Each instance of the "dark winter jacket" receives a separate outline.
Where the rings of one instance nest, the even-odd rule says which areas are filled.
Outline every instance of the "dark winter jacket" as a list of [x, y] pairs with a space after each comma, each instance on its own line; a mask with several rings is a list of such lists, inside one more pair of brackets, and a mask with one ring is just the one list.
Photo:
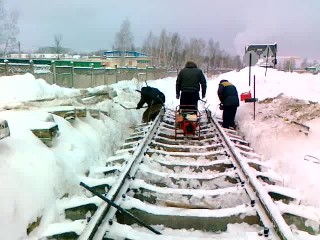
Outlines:
[[142, 87], [141, 90], [141, 98], [138, 104], [137, 105], [137, 109], [140, 109], [146, 102], [149, 108], [151, 105], [160, 104], [164, 104], [165, 102], [165, 96], [161, 91], [156, 88], [151, 87], [147, 86], [149, 87]]
[[179, 73], [176, 82], [176, 94], [180, 96], [180, 91], [183, 92], [198, 92], [200, 91], [200, 87], [201, 85], [202, 94], [202, 98], [204, 98], [206, 94], [206, 90], [207, 86], [206, 83], [206, 79], [201, 69], [197, 68], [197, 66], [194, 62], [190, 61], [188, 61], [185, 66]]
[[239, 106], [239, 99], [237, 90], [235, 86], [227, 80], [221, 80], [219, 84], [218, 93], [217, 91], [221, 104], [222, 102], [223, 106]]

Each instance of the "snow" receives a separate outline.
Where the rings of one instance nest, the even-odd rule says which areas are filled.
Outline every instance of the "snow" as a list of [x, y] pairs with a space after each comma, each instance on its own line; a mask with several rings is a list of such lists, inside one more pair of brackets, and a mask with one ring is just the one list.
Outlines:
[[192, 189], [175, 189], [171, 188], [159, 187], [145, 183], [143, 180], [134, 180], [134, 181], [131, 186], [134, 188], [140, 188], [140, 187], [144, 189], [155, 191], [158, 193], [176, 193], [186, 195], [194, 195], [200, 198], [203, 196], [213, 196], [228, 193], [233, 192], [238, 190], [238, 188], [234, 187], [219, 189], [212, 190]]
[[[229, 240], [233, 239], [242, 240], [246, 240], [253, 239], [257, 240], [266, 238], [262, 237], [258, 237], [254, 232], [257, 230], [249, 225], [245, 226], [238, 224], [233, 224], [229, 229], [228, 227], [227, 233], [220, 233], [220, 239]], [[152, 239], [159, 240], [164, 238], [160, 235], [156, 235], [152, 233], [148, 230], [145, 232], [141, 232], [145, 230], [142, 228], [139, 229], [139, 234], [137, 231], [137, 226], [133, 229], [127, 226], [121, 226], [123, 225], [118, 226], [118, 224], [114, 223], [115, 227], [111, 228], [109, 232], [111, 239], [114, 235], [115, 237], [120, 236], [124, 238], [129, 238], [133, 236], [139, 236], [143, 239]], [[212, 236], [208, 233], [203, 232], [195, 230], [187, 230], [163, 229], [159, 229], [162, 233], [166, 234], [166, 239], [171, 240], [185, 240], [188, 235], [188, 240], [198, 240], [201, 236], [201, 239], [206, 240], [212, 240]], [[241, 234], [245, 228], [247, 234]]]
[[[29, 238], [37, 239], [52, 232], [63, 231], [69, 224], [76, 232], [81, 232], [85, 224], [81, 221], [51, 225], [59, 216], [59, 206], [86, 201], [80, 197], [86, 192], [79, 184], [82, 181], [89, 185], [94, 184], [113, 184], [115, 178], [95, 179], [94, 175], [105, 170], [104, 165], [105, 161], [114, 161], [120, 157], [112, 157], [130, 133], [132, 127], [141, 122], [143, 110], [126, 110], [117, 103], [120, 103], [127, 107], [135, 107], [140, 97], [136, 89], [140, 89], [143, 84], [134, 79], [117, 83], [112, 85], [86, 89], [69, 89], [47, 84], [43, 79], [36, 79], [31, 74], [0, 77], [0, 119], [7, 120], [10, 128], [11, 136], [0, 140], [0, 184], [1, 188], [0, 229], [2, 239], [28, 239], [26, 231], [29, 224], [36, 221], [37, 217], [43, 216], [40, 227]], [[217, 95], [218, 82], [222, 79], [227, 79], [237, 87], [239, 94], [250, 91], [253, 95], [253, 76], [256, 80], [256, 96], [259, 100], [254, 113], [253, 103], [241, 102], [236, 118], [242, 133], [266, 166], [271, 166], [277, 174], [271, 172], [267, 173], [276, 179], [281, 174], [283, 186], [293, 188], [291, 194], [295, 196], [300, 195], [301, 204], [306, 206], [305, 212], [293, 207], [280, 205], [285, 212], [300, 212], [319, 224], [320, 194], [319, 162], [320, 156], [319, 140], [320, 136], [320, 75], [288, 73], [252, 66], [252, 77], [250, 87], [248, 78], [249, 68], [230, 72], [208, 80], [207, 101], [214, 116], [221, 117], [221, 112], [218, 108], [219, 101]], [[83, 107], [77, 99], [84, 90], [88, 92], [107, 91], [113, 97], [97, 104], [94, 108], [107, 112], [108, 116], [101, 114], [99, 120], [89, 115], [83, 118], [77, 118], [71, 122], [56, 115], [51, 115], [45, 110], [54, 109], [71, 109], [63, 106], [74, 104], [78, 107]], [[148, 81], [149, 86], [158, 88], [166, 94], [166, 108], [174, 109], [179, 102], [175, 98], [175, 77]], [[58, 125], [60, 134], [50, 148], [41, 142], [30, 130], [33, 126], [46, 127], [54, 122]], [[186, 234], [194, 237], [207, 235], [201, 232], [179, 231], [160, 230], [173, 235]], [[62, 198], [67, 192], [74, 203], [64, 203]], [[31, 102], [24, 102], [47, 99], [52, 99], [51, 103]], [[237, 227], [234, 225], [227, 228], [237, 236]], [[181, 172], [180, 177], [192, 177], [191, 173]], [[309, 131], [293, 122], [297, 122], [310, 127]], [[123, 158], [128, 158], [128, 153], [122, 152]], [[280, 188], [271, 188], [275, 191], [285, 191]], [[208, 178], [216, 176], [208, 171]], [[166, 160], [159, 155], [158, 162]], [[244, 239], [255, 239], [248, 236], [240, 237]], [[154, 171], [146, 164], [142, 167]], [[134, 200], [126, 200], [128, 206]], [[301, 239], [310, 239], [305, 236], [301, 234]], [[99, 200], [90, 200], [98, 205]], [[205, 156], [202, 151], [195, 154]], [[208, 164], [203, 157], [203, 165]], [[246, 162], [255, 161], [243, 158]], [[129, 229], [126, 235], [135, 230]], [[82, 103], [91, 98], [87, 96]], [[124, 233], [122, 225], [119, 230]], [[316, 228], [313, 222], [308, 223]], [[146, 237], [150, 236], [146, 229]], [[116, 231], [114, 226], [111, 231]], [[39, 107], [44, 108], [40, 112]], [[241, 211], [247, 211], [244, 207]], [[240, 225], [239, 229], [245, 227]]]
[[42, 79], [38, 79], [35, 84], [35, 79], [33, 75], [28, 73], [28, 74], [23, 75], [9, 76], [0, 78], [0, 87], [1, 85], [0, 94], [0, 104], [11, 103], [16, 101], [20, 101], [37, 100], [43, 98], [54, 98], [66, 96], [74, 96], [80, 93], [80, 90], [76, 90], [64, 88], [60, 88], [58, 85], [53, 85], [49, 87], [47, 83]]
[[120, 204], [124, 209], [128, 209], [132, 208], [139, 209], [158, 215], [165, 215], [188, 216], [211, 217], [226, 217], [231, 215], [235, 215], [244, 214], [250, 216], [250, 215], [255, 216], [255, 209], [250, 206], [246, 205], [239, 205], [233, 208], [213, 209], [196, 209], [174, 208], [175, 207], [169, 208], [158, 206], [150, 205], [143, 202], [135, 198], [126, 197], [126, 199]]

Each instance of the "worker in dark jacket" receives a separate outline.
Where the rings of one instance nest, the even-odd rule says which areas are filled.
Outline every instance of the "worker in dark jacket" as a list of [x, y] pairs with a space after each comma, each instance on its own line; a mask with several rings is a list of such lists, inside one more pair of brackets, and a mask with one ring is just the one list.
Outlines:
[[[199, 94], [200, 90], [200, 85], [201, 87], [202, 95], [202, 99], [205, 98], [207, 85], [206, 84], [206, 79], [201, 69], [197, 68], [197, 64], [192, 61], [187, 61], [184, 68], [179, 72], [176, 82], [176, 98], [179, 99], [180, 97], [180, 105], [191, 105], [196, 107], [196, 109], [198, 105], [198, 101], [200, 98]], [[189, 108], [191, 107], [186, 107], [180, 106], [180, 108]], [[180, 94], [181, 91], [181, 96]]]
[[224, 128], [228, 128], [230, 127], [234, 128], [236, 127], [235, 122], [234, 122], [238, 106], [239, 106], [239, 99], [237, 90], [235, 86], [227, 80], [221, 80], [219, 84], [218, 91], [218, 96], [220, 100], [220, 109], [223, 110], [223, 126]]
[[136, 109], [141, 109], [146, 102], [148, 106], [142, 117], [143, 122], [147, 122], [152, 121], [156, 118], [165, 102], [165, 96], [161, 91], [156, 88], [151, 87], [147, 86], [148, 87], [142, 87], [140, 92], [141, 94], [141, 98], [137, 105]]

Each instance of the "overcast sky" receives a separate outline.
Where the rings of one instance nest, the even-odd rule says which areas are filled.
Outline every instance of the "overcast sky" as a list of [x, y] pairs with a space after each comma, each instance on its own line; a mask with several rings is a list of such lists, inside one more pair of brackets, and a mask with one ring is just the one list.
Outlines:
[[195, 37], [207, 40], [212, 39], [220, 42], [221, 47], [231, 54], [239, 54], [243, 57], [244, 45], [251, 43], [278, 43], [278, 55], [307, 57], [320, 60], [320, 0], [267, 0], [263, 1], [251, 0], [167, 0], [124, 0], [120, 1], [100, 0], [56, 0], [52, 1], [46, 0], [4, 0], [7, 10], [18, 10], [20, 14], [19, 25], [20, 31], [19, 38], [22, 50], [35, 49], [42, 46], [52, 46], [55, 33], [63, 35], [62, 46], [81, 51], [87, 51], [103, 49], [111, 49], [115, 35], [124, 19], [128, 18], [131, 23], [131, 29], [133, 33], [135, 46], [140, 46], [150, 31], [158, 35], [163, 28], [170, 32], [178, 32], [183, 37], [187, 38]]

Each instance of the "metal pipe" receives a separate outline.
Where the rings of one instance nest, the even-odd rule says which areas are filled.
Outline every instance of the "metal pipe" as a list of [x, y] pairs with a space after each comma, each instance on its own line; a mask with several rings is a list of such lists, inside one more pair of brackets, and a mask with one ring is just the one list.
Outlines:
[[82, 182], [80, 182], [80, 185], [89, 191], [103, 200], [114, 207], [122, 213], [123, 213], [135, 220], [138, 223], [143, 226], [147, 228], [151, 231], [159, 235], [161, 235], [161, 233], [155, 229], [145, 223], [128, 211], [124, 209], [109, 199], [100, 194], [96, 191]]
[[249, 87], [251, 84], [251, 71], [252, 59], [252, 55], [250, 52], [249, 57]]
[[256, 89], [255, 88], [256, 78], [254, 74], [254, 87], [253, 85], [254, 89], [254, 97], [253, 95], [254, 99], [254, 119], [255, 121], [255, 116], [256, 102], [256, 98], [255, 94], [256, 90], [255, 92]]

